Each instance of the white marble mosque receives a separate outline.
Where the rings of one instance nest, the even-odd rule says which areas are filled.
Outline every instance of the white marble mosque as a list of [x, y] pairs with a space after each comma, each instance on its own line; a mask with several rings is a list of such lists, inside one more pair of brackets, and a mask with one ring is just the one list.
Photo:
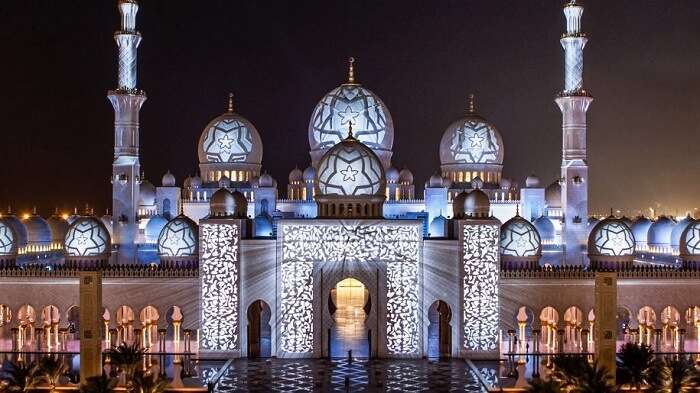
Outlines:
[[359, 356], [414, 358], [427, 356], [496, 357], [509, 336], [518, 335], [521, 345], [548, 351], [585, 351], [594, 340], [593, 278], [596, 270], [618, 271], [618, 339], [652, 343], [659, 334], [667, 348], [682, 350], [700, 334], [700, 222], [691, 217], [588, 217], [588, 170], [586, 114], [593, 99], [583, 86], [583, 50], [588, 39], [581, 29], [583, 5], [571, 0], [563, 8], [566, 29], [560, 41], [564, 51], [564, 87], [554, 101], [562, 111], [562, 178], [543, 181], [533, 174], [520, 182], [502, 176], [507, 141], [483, 114], [498, 108], [478, 108], [474, 95], [465, 96], [466, 109], [447, 126], [436, 152], [440, 160], [434, 175], [422, 183], [407, 169], [392, 166], [394, 138], [400, 137], [386, 103], [361, 82], [358, 64], [351, 57], [347, 74], [309, 112], [309, 166], [290, 170], [286, 191], [263, 167], [265, 133], [237, 111], [231, 94], [225, 111], [204, 126], [197, 147], [198, 175], [181, 178], [169, 172], [155, 185], [143, 177], [139, 159], [139, 113], [147, 95], [137, 87], [137, 48], [142, 38], [136, 27], [137, 1], [120, 0], [121, 25], [114, 35], [118, 48], [118, 87], [107, 94], [115, 112], [115, 153], [111, 180], [113, 192], [112, 215], [96, 216], [88, 209], [69, 216], [15, 216], [9, 208], [0, 221], [0, 349], [23, 348], [65, 349], [79, 325], [77, 274], [83, 268], [103, 271], [104, 343], [139, 340], [145, 346], [155, 345], [159, 333], [167, 336], [167, 350], [254, 357], [322, 357], [352, 351]]

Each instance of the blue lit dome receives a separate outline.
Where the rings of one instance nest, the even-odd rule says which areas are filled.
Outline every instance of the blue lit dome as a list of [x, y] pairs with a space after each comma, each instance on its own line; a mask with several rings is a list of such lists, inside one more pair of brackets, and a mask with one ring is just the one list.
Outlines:
[[405, 168], [400, 171], [399, 176], [399, 183], [404, 184], [413, 184], [414, 180], [414, 177], [412, 173], [409, 169]]
[[184, 257], [189, 258], [198, 256], [198, 227], [196, 223], [189, 218], [183, 215], [179, 215], [167, 223], [161, 232], [158, 239], [158, 254], [162, 257], [176, 257], [174, 258]]
[[631, 229], [636, 240], [636, 245], [646, 245], [648, 232], [653, 222], [647, 218], [643, 216], [639, 216], [633, 223]]
[[8, 256], [12, 257], [16, 256], [17, 252], [17, 248], [16, 237], [13, 229], [7, 223], [0, 219], [0, 257], [6, 257]]
[[150, 217], [147, 224], [145, 229], [145, 233], [146, 243], [153, 244], [157, 243], [162, 230], [168, 222], [168, 221], [164, 216], [160, 215], [155, 215]]
[[697, 220], [687, 225], [681, 236], [679, 249], [681, 257], [695, 257], [695, 259], [700, 258], [700, 221]]
[[272, 176], [267, 173], [263, 173], [258, 179], [258, 186], [268, 188], [277, 186], [277, 182], [276, 181]]
[[308, 134], [312, 164], [317, 167], [323, 155], [333, 147], [347, 138], [348, 134], [348, 125], [352, 123], [353, 133], [355, 138], [373, 150], [385, 168], [390, 167], [394, 135], [393, 121], [387, 107], [378, 96], [368, 89], [355, 82], [352, 62], [348, 82], [327, 93], [319, 102], [314, 110], [309, 123]]
[[520, 216], [516, 215], [501, 226], [500, 241], [500, 252], [502, 257], [513, 258], [530, 258], [540, 259], [542, 248], [540, 235], [535, 226]]
[[12, 228], [15, 236], [17, 247], [25, 247], [28, 243], [28, 234], [26, 228], [22, 222], [13, 213], [8, 213], [3, 215], [1, 219], [5, 224]]
[[677, 249], [680, 245], [682, 235], [688, 226], [695, 222], [695, 221], [689, 214], [681, 220], [677, 222], [672, 231], [671, 236], [671, 246]]
[[555, 240], [555, 235], [556, 233], [554, 225], [549, 217], [541, 216], [535, 220], [533, 224], [536, 229], [542, 240], [552, 241]]
[[383, 167], [377, 155], [368, 147], [354, 137], [350, 136], [328, 150], [319, 163], [317, 177], [318, 194], [325, 195], [357, 196], [366, 195], [384, 195], [386, 181]]
[[659, 216], [649, 228], [647, 236], [647, 244], [651, 247], [670, 247], [671, 243], [671, 235], [676, 222], [665, 216]]
[[46, 220], [37, 214], [35, 213], [22, 221], [27, 231], [27, 240], [29, 244], [40, 245], [50, 245], [52, 241], [52, 234], [50, 226]]
[[441, 176], [437, 174], [433, 174], [429, 179], [427, 187], [434, 188], [442, 188], [443, 186], [443, 180], [444, 180]]
[[315, 180], [316, 171], [314, 167], [313, 166], [309, 166], [304, 170], [303, 175], [303, 180], [306, 182], [311, 182]]
[[47, 221], [51, 229], [52, 237], [52, 242], [56, 243], [61, 242], [61, 244], [64, 240], [70, 224], [57, 213], [50, 217]]
[[301, 182], [303, 178], [303, 172], [297, 167], [295, 167], [290, 173], [288, 177], [288, 180], [290, 184]]
[[[473, 96], [470, 96], [469, 106], [465, 115], [449, 125], [443, 134], [439, 149], [442, 173], [446, 176], [467, 172], [475, 171], [491, 173], [493, 177], [487, 176], [487, 183], [497, 184], [497, 179], [501, 173], [504, 156], [504, 147], [502, 138], [495, 126], [477, 113], [473, 101]], [[465, 178], [465, 182], [470, 181]]]
[[91, 216], [81, 216], [74, 221], [70, 226], [66, 234], [64, 241], [64, 248], [67, 256], [74, 257], [88, 257], [105, 256], [109, 254], [111, 250], [111, 239], [108, 230], [100, 220]]
[[255, 236], [260, 237], [269, 237], [273, 235], [273, 229], [271, 217], [269, 215], [261, 213], [254, 218], [254, 226]]
[[155, 205], [156, 201], [155, 202], [156, 196], [156, 188], [152, 183], [147, 180], [143, 180], [140, 185], [139, 190], [139, 206], [151, 206]]
[[397, 183], [399, 180], [399, 172], [395, 167], [391, 166], [386, 171], [386, 177], [387, 183]]
[[561, 190], [561, 186], [559, 181], [555, 181], [545, 188], [545, 201], [548, 208], [561, 208], [562, 206]]
[[176, 180], [174, 175], [168, 170], [163, 176], [162, 178], [162, 182], [161, 183], [163, 187], [175, 187], [176, 185]]
[[536, 175], [532, 174], [525, 179], [525, 187], [528, 188], [539, 188], [541, 183], [541, 180]]
[[634, 254], [635, 244], [635, 239], [632, 231], [623, 221], [611, 216], [596, 224], [590, 234], [588, 240], [588, 249], [589, 257], [599, 256], [610, 257], [630, 257], [630, 261]]

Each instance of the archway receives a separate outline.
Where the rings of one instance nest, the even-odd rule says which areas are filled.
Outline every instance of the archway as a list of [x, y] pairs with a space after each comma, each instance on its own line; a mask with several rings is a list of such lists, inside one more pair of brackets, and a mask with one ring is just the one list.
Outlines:
[[680, 325], [680, 312], [673, 306], [670, 305], [664, 308], [660, 316], [660, 320], [662, 324], [662, 340], [661, 338], [662, 345], [666, 347], [670, 350], [678, 350], [680, 337], [679, 333]]
[[428, 311], [429, 324], [428, 329], [428, 357], [435, 358], [445, 358], [450, 357], [451, 353], [451, 310], [448, 304], [441, 300], [436, 300], [430, 307]]
[[583, 316], [583, 312], [576, 306], [571, 306], [564, 312], [565, 332], [565, 348], [572, 352], [578, 352], [582, 347], [581, 342], [582, 336], [581, 332], [585, 328], [585, 322]]
[[369, 292], [361, 281], [353, 278], [346, 278], [338, 283], [330, 292], [328, 306], [333, 322], [330, 332], [330, 357], [346, 357], [351, 350], [353, 357], [369, 357], [369, 343], [365, 320], [371, 308], [371, 301]]
[[639, 325], [639, 344], [653, 345], [652, 341], [652, 337], [654, 330], [656, 326], [656, 314], [654, 310], [649, 306], [643, 306], [639, 311], [637, 317]]
[[118, 345], [122, 343], [126, 343], [128, 344], [133, 342], [133, 324], [135, 317], [134, 312], [132, 308], [126, 305], [122, 305], [117, 309], [115, 323], [116, 321], [117, 333], [117, 341], [114, 345]]
[[271, 312], [269, 305], [264, 300], [256, 300], [248, 306], [247, 315], [248, 324], [247, 329], [247, 356], [251, 358], [271, 357], [271, 328], [270, 324]]
[[617, 308], [616, 318], [617, 328], [617, 337], [627, 339], [625, 338], [629, 335], [629, 331], [631, 327], [632, 319], [632, 315], [629, 309], [623, 306]]
[[541, 323], [541, 335], [542, 347], [547, 351], [552, 351], [556, 350], [557, 336], [557, 328], [559, 320], [559, 313], [552, 306], [548, 306], [541, 310], [539, 318]]
[[36, 320], [36, 312], [33, 306], [26, 304], [20, 307], [17, 314], [17, 318], [19, 323], [19, 348], [24, 348], [25, 345], [30, 345], [34, 343], [35, 328], [34, 324]]
[[139, 317], [142, 329], [142, 335], [141, 342], [143, 347], [149, 349], [154, 346], [158, 339], [158, 322], [160, 318], [158, 310], [153, 305], [149, 305], [140, 310]]

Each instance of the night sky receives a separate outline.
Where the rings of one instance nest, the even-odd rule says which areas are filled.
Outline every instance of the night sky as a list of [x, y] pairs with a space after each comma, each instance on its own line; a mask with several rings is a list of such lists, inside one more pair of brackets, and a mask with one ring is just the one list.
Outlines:
[[[312, 110], [322, 96], [345, 80], [347, 57], [356, 56], [357, 80], [380, 96], [390, 109], [395, 125], [394, 166], [413, 170], [418, 195], [422, 195], [423, 182], [439, 168], [438, 145], [445, 127], [464, 112], [468, 92], [476, 93], [478, 111], [498, 127], [505, 142], [504, 175], [521, 183], [528, 174], [536, 173], [546, 185], [558, 177], [561, 157], [561, 117], [553, 99], [563, 84], [563, 53], [558, 40], [565, 27], [559, 0], [498, 1], [486, 0], [441, 1], [162, 1], [142, 0], [136, 24], [144, 38], [139, 50], [139, 85], [149, 96], [141, 112], [141, 162], [147, 178], [159, 186], [162, 174], [170, 168], [180, 182], [197, 169], [197, 141], [206, 123], [224, 111], [229, 90], [235, 93], [237, 110], [255, 124], [264, 142], [263, 167], [280, 182], [280, 197], [285, 196], [288, 172], [295, 166], [304, 168], [309, 164], [307, 129]], [[697, 152], [700, 138], [700, 2], [696, 0], [588, 0], [582, 24], [590, 39], [585, 51], [585, 87], [596, 97], [589, 111], [588, 135], [590, 211], [601, 213], [612, 207], [630, 214], [651, 206], [671, 215], [700, 206], [700, 159]], [[6, 0], [0, 8], [0, 38], [3, 50], [0, 111], [3, 140], [0, 203], [25, 212], [35, 205], [46, 216], [56, 207], [68, 209], [88, 203], [102, 213], [111, 203], [110, 175], [113, 152], [113, 112], [105, 93], [116, 86], [116, 47], [111, 35], [120, 23], [115, 0], [65, 1]]]

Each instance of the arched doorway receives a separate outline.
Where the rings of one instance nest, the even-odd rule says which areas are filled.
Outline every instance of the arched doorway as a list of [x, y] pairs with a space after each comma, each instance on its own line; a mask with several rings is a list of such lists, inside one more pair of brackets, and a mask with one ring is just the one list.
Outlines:
[[330, 292], [328, 306], [333, 322], [330, 332], [329, 344], [330, 348], [330, 356], [336, 358], [348, 356], [348, 352], [352, 351], [352, 357], [369, 357], [370, 353], [369, 348], [368, 331], [364, 323], [371, 308], [371, 301], [369, 292], [363, 283], [353, 278], [346, 278], [338, 283]]
[[451, 356], [451, 310], [448, 304], [441, 300], [436, 300], [431, 306], [428, 311], [429, 324], [428, 329], [428, 357], [435, 358], [446, 358]]
[[248, 322], [247, 331], [247, 356], [251, 358], [271, 357], [271, 328], [270, 324], [271, 312], [269, 305], [264, 300], [256, 300], [248, 306], [247, 315]]

